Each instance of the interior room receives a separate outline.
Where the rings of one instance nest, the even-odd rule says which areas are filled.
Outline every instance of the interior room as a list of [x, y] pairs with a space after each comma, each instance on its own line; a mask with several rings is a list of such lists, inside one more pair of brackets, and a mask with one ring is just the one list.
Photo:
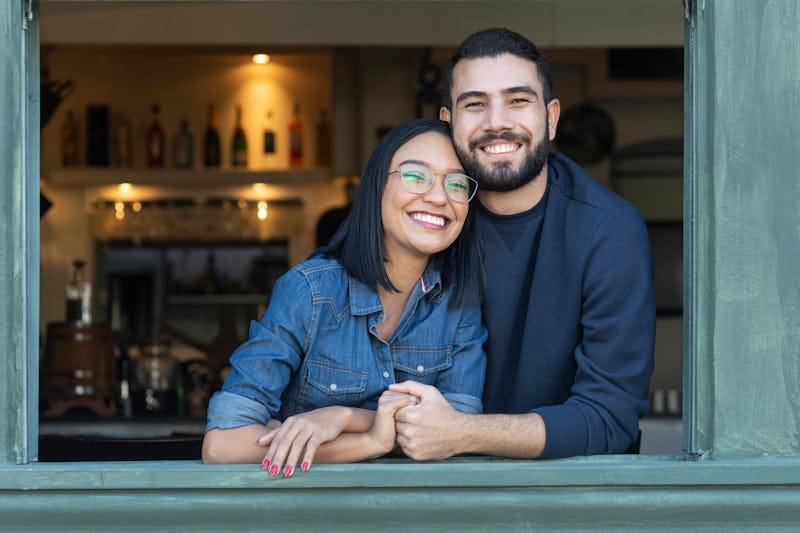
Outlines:
[[[438, 116], [441, 73], [457, 43], [474, 30], [503, 25], [531, 37], [549, 58], [562, 113], [554, 148], [570, 156], [595, 178], [633, 203], [647, 220], [654, 258], [658, 321], [650, 413], [642, 422], [642, 453], [680, 453], [681, 444], [683, 265], [683, 36], [681, 3], [645, 2], [627, 10], [626, 17], [592, 2], [287, 2], [45, 2], [41, 3], [41, 146], [40, 431], [44, 458], [62, 437], [153, 438], [195, 443], [203, 430], [208, 399], [224, 377], [229, 355], [246, 336], [249, 320], [258, 318], [268, 304], [270, 289], [280, 275], [313, 252], [332, 230], [325, 225], [347, 206], [361, 170], [380, 136], [395, 124], [414, 116]], [[72, 455], [52, 456], [52, 460], [108, 458], [86, 444]]]

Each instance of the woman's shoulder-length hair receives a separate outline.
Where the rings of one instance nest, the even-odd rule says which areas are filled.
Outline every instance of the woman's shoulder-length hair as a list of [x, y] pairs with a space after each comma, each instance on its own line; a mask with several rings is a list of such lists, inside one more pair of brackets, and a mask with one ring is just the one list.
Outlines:
[[[435, 119], [412, 119], [396, 126], [382, 138], [369, 159], [361, 176], [350, 214], [337, 231], [324, 251], [325, 256], [336, 258], [354, 278], [370, 286], [381, 285], [388, 290], [397, 290], [391, 283], [384, 265], [383, 228], [381, 213], [381, 203], [388, 176], [391, 159], [399, 148], [412, 139], [427, 132], [437, 132], [451, 139], [449, 123]], [[477, 225], [473, 207], [469, 209], [462, 231], [450, 247], [431, 256], [428, 265], [440, 271], [444, 290], [451, 288], [455, 291], [450, 303], [458, 307], [483, 296], [483, 270], [477, 233]]]

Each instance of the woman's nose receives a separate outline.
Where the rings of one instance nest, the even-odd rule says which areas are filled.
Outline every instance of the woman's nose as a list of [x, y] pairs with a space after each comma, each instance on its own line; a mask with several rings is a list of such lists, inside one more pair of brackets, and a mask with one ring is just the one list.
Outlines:
[[448, 199], [445, 188], [444, 181], [444, 176], [435, 176], [433, 185], [424, 195], [424, 199], [429, 202], [439, 205], [447, 203]]

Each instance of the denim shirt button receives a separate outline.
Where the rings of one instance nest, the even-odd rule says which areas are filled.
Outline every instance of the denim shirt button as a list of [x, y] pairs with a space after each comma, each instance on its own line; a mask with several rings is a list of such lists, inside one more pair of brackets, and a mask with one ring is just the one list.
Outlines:
[[335, 391], [337, 389], [337, 385], [334, 383], [329, 386], [330, 390]]
[[419, 372], [423, 372], [425, 369], [423, 365], [419, 365], [418, 367], [417, 365], [417, 371]]
[[384, 378], [388, 378], [390, 375], [388, 371], [384, 371], [382, 375], [383, 375]]

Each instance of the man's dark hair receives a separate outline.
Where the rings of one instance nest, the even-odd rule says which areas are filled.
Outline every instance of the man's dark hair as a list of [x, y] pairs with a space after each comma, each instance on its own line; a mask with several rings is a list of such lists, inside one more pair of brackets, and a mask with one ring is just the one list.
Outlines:
[[503, 54], [511, 54], [530, 61], [536, 65], [539, 79], [542, 84], [544, 102], [549, 103], [553, 96], [553, 89], [549, 63], [545, 57], [532, 41], [518, 33], [504, 28], [491, 28], [474, 33], [468, 37], [458, 46], [445, 71], [443, 81], [443, 105], [452, 112], [452, 98], [451, 94], [454, 70], [458, 62], [464, 60], [499, 56]]
[[[395, 127], [383, 137], [369, 159], [362, 174], [350, 214], [333, 236], [330, 243], [324, 250], [324, 255], [337, 259], [351, 275], [366, 285], [373, 286], [381, 285], [388, 290], [398, 291], [390, 281], [384, 265], [383, 229], [381, 205], [392, 157], [400, 147], [415, 137], [428, 132], [437, 132], [450, 139], [449, 124], [437, 119], [412, 119]], [[481, 262], [474, 209], [470, 207], [461, 232], [454, 243], [446, 249], [431, 256], [428, 264], [441, 272], [442, 282], [444, 290], [452, 287], [455, 292], [451, 302], [453, 306], [461, 305], [482, 294], [483, 267]]]

